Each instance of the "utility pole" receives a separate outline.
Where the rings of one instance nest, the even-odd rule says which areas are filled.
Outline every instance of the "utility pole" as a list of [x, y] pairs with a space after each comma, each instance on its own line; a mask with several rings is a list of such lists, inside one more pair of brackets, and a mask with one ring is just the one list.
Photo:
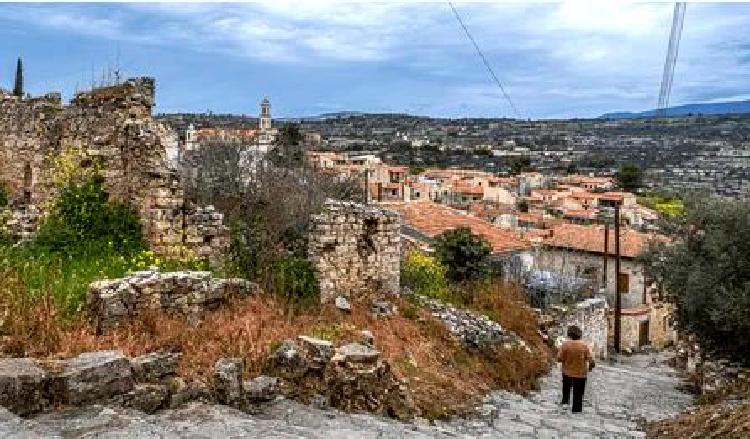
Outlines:
[[615, 224], [614, 226], [615, 230], [615, 295], [614, 338], [614, 345], [615, 351], [618, 355], [621, 350], [621, 298], [620, 265], [620, 205], [618, 201], [615, 204], [614, 218]]
[[608, 259], [609, 230], [609, 225], [605, 220], [604, 227], [604, 246], [603, 269], [603, 287], [606, 292], [607, 284]]

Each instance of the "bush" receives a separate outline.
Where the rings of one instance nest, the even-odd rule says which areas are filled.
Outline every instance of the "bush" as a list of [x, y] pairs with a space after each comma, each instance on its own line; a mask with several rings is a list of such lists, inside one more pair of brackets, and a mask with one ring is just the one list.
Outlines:
[[448, 289], [446, 278], [446, 268], [434, 257], [429, 256], [415, 250], [408, 253], [401, 266], [401, 280], [403, 284], [418, 294], [438, 298], [443, 298], [446, 296]]
[[491, 251], [490, 243], [483, 237], [472, 233], [469, 228], [462, 227], [456, 229], [448, 230], [437, 237], [435, 247], [438, 260], [446, 267], [448, 278], [453, 281], [460, 282], [485, 278], [489, 273], [489, 258]]
[[306, 259], [295, 256], [288, 256], [278, 260], [274, 266], [274, 274], [273, 285], [276, 292], [293, 300], [306, 301], [313, 299], [318, 293], [318, 289], [314, 271], [311, 263]]
[[70, 183], [63, 188], [53, 206], [50, 214], [41, 226], [34, 241], [34, 245], [40, 246], [52, 251], [68, 251], [89, 247], [94, 243], [110, 247], [117, 251], [136, 251], [147, 247], [142, 236], [140, 223], [136, 214], [124, 204], [108, 200], [108, 196], [103, 190], [100, 179], [96, 177], [92, 177], [81, 183]]

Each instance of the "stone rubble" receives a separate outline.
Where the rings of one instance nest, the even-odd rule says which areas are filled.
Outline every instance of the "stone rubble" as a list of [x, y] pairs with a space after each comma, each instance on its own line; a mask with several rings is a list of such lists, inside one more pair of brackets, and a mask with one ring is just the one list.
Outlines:
[[443, 321], [450, 333], [465, 345], [476, 348], [482, 348], [504, 343], [519, 343], [523, 341], [515, 334], [504, 330], [499, 323], [493, 321], [486, 316], [472, 311], [460, 309], [435, 299], [422, 296], [418, 296], [419, 300], [428, 307], [433, 316]]
[[258, 284], [242, 279], [214, 279], [209, 272], [191, 271], [169, 272], [161, 272], [157, 270], [148, 270], [131, 273], [119, 279], [95, 281], [90, 285], [86, 301], [89, 314], [99, 330], [108, 329], [143, 313], [156, 311], [195, 316], [206, 310], [215, 308], [224, 303], [234, 295], [246, 295], [258, 293], [259, 289]]
[[351, 310], [351, 305], [349, 301], [346, 297], [341, 296], [337, 296], [334, 303], [337, 309], [338, 309], [345, 312], [350, 312]]
[[334, 349], [331, 342], [301, 335], [296, 342], [287, 339], [270, 357], [265, 372], [280, 378], [279, 389], [288, 397], [309, 402], [318, 402], [318, 406], [330, 406], [348, 411], [362, 411], [406, 419], [412, 417], [416, 410], [407, 386], [393, 374], [389, 365], [373, 347], [357, 343], [351, 343]]

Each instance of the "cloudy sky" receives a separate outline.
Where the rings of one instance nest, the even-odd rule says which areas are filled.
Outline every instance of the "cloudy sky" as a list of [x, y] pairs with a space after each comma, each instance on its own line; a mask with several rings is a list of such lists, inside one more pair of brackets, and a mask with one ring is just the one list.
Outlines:
[[[494, 84], [455, 19], [447, 3], [404, 3], [284, 2], [277, 1], [260, 4], [0, 4], [0, 85], [11, 88], [16, 56], [23, 56], [27, 89], [33, 94], [60, 89], [68, 98], [77, 87], [83, 87], [118, 59], [126, 75], [154, 75], [158, 80], [157, 111], [206, 111], [255, 114], [262, 95], [269, 95], [275, 116], [300, 116], [347, 110], [398, 112], [451, 117], [474, 116], [501, 117], [515, 115]], [[456, 6], [523, 117], [540, 118], [595, 116], [614, 110], [643, 110], [656, 105], [672, 13], [673, 3], [635, 4], [599, 1], [537, 4], [511, 3], [493, 4], [456, 2]], [[671, 103], [682, 103], [750, 99], [750, 4], [689, 4], [687, 10]]]

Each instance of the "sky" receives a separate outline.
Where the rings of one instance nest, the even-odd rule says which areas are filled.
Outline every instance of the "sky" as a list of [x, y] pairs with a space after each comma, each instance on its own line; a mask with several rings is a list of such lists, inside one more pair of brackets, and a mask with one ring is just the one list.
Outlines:
[[[66, 98], [86, 87], [109, 66], [119, 65], [125, 76], [154, 76], [157, 81], [157, 112], [201, 112], [257, 114], [260, 99], [269, 96], [274, 117], [300, 117], [340, 111], [392, 112], [444, 117], [515, 117], [446, 3], [351, 3], [324, 1], [291, 2], [277, 1], [247, 4], [228, 3], [0, 4], [0, 86], [11, 89], [17, 56], [24, 58], [26, 90], [35, 95], [60, 90]], [[562, 3], [454, 3], [523, 118], [594, 117], [610, 111], [651, 109], [656, 105], [672, 17], [673, 3], [576, 2]], [[715, 102], [750, 99], [750, 3], [714, 4], [688, 3], [670, 103]]]

